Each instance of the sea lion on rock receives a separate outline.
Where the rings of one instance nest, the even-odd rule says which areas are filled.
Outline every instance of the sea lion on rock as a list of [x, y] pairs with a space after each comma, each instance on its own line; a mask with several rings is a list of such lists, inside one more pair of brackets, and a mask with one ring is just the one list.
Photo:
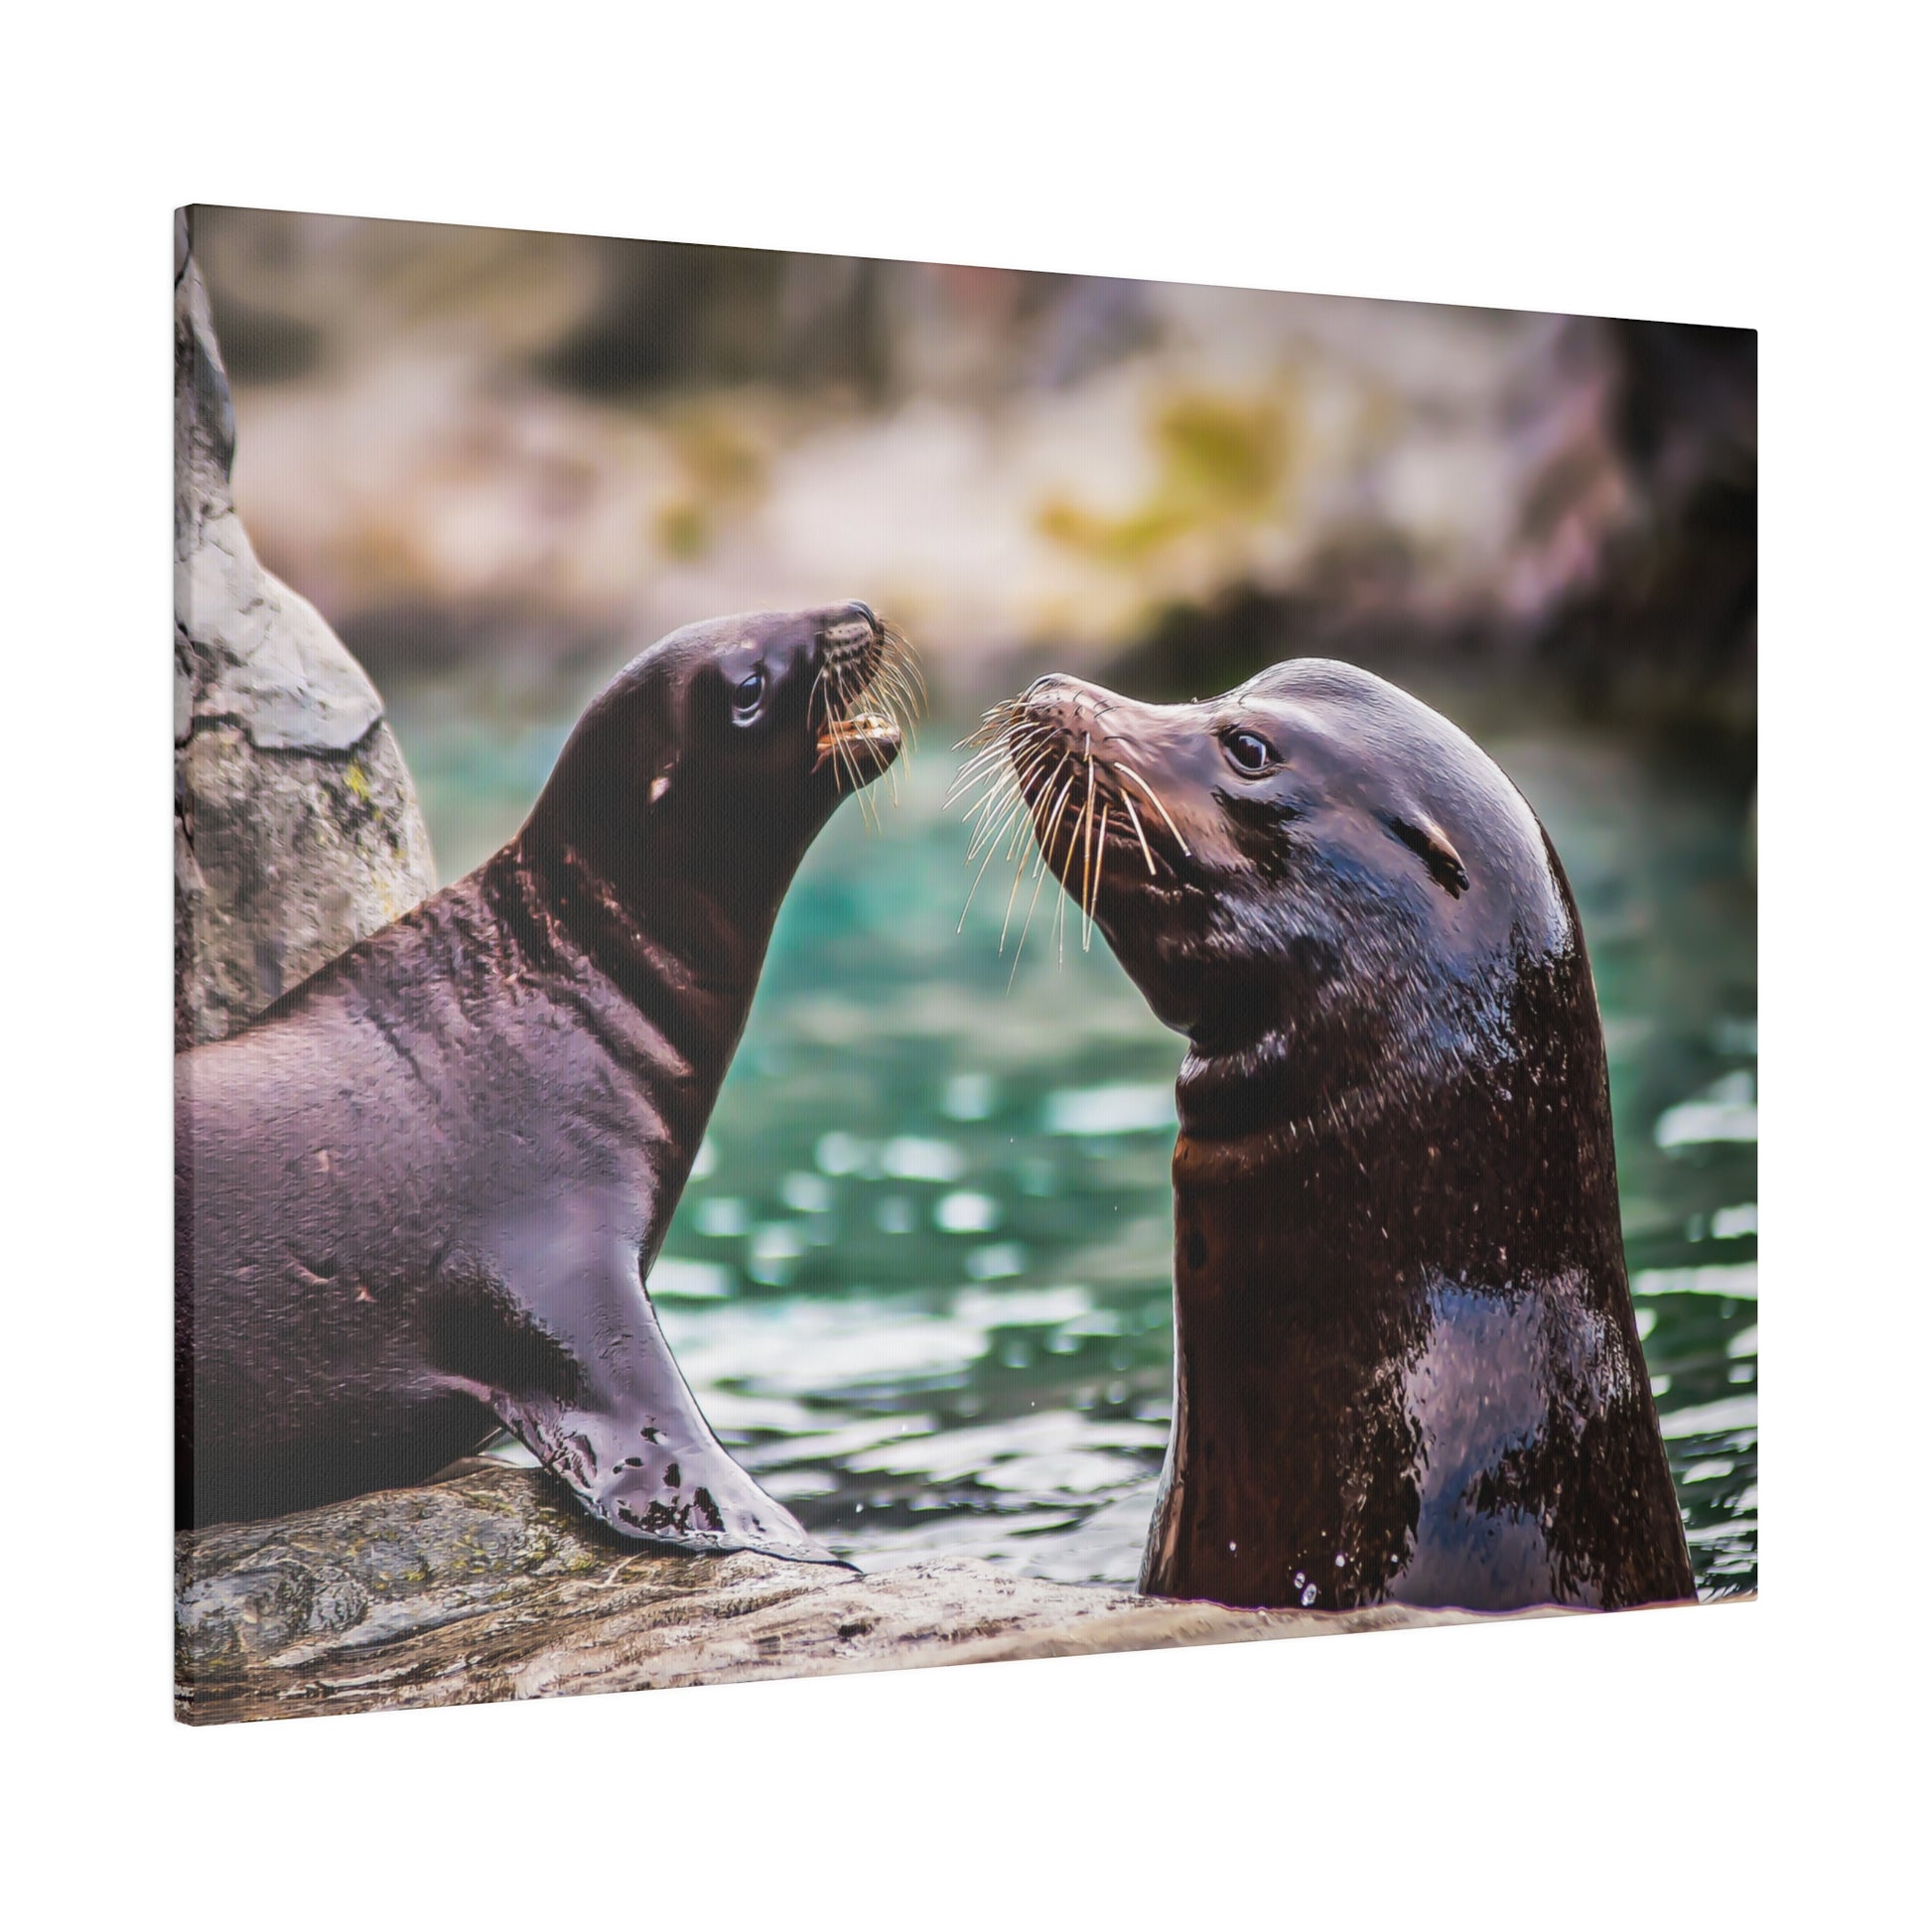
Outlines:
[[887, 770], [898, 753], [913, 673], [901, 639], [857, 603], [820, 611], [728, 618], [679, 629], [639, 655], [589, 705], [519, 835], [484, 865], [328, 964], [235, 1035], [177, 1058], [177, 1518], [183, 1526], [269, 1516], [423, 1479], [506, 1425], [614, 1530], [688, 1548], [831, 1560], [728, 1455], [706, 1424], [661, 1335], [645, 1284], [744, 1027], [779, 904], [806, 850], [841, 799]]
[[1221, 698], [1172, 707], [1141, 704], [1070, 677], [1049, 676], [989, 716], [980, 839], [1031, 855], [1033, 845], [1163, 1020], [1189, 1039], [1175, 1092], [1174, 1419], [1141, 1582], [1144, 1591], [1249, 1605], [1347, 1608], [1383, 1601], [1495, 1610], [1542, 1602], [1613, 1606], [1692, 1596], [1693, 1579], [1625, 1278], [1602, 1033], [1579, 919], [1561, 865], [1531, 807], [1488, 757], [1449, 722], [1390, 683], [1345, 664], [1307, 658], [1278, 665]]

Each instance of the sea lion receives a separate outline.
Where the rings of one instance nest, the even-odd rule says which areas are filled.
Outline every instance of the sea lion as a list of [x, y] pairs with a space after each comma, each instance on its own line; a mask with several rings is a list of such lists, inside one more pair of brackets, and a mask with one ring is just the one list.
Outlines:
[[696, 1549], [832, 1560], [731, 1460], [706, 1424], [662, 1337], [645, 1284], [744, 1027], [779, 904], [806, 850], [841, 799], [886, 771], [898, 753], [916, 674], [898, 635], [859, 605], [723, 619], [677, 630], [638, 656], [589, 705], [519, 834], [487, 863], [319, 970], [233, 1037], [181, 1054], [177, 1063], [177, 1516], [182, 1525], [259, 1518], [427, 1478], [505, 1425], [602, 1520], [623, 1534]]
[[1308, 658], [1281, 663], [1221, 698], [1175, 706], [1144, 705], [1068, 676], [1047, 676], [988, 717], [980, 838], [1039, 855], [1163, 1020], [1189, 1041], [1176, 1084], [1173, 1421], [1140, 1586], [1148, 1592], [1245, 1605], [1346, 1608], [1383, 1601], [1491, 1610], [1544, 1602], [1613, 1606], [1692, 1596], [1694, 1584], [1625, 1278], [1601, 1024], [1576, 907], [1560, 862], [1531, 807], [1488, 757], [1449, 721], [1390, 683], [1346, 664]]

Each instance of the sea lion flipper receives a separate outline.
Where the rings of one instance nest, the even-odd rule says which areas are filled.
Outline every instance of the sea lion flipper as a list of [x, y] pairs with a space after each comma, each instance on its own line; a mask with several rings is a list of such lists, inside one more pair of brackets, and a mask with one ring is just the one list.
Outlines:
[[754, 1481], [717, 1440], [679, 1369], [642, 1283], [636, 1250], [607, 1237], [578, 1249], [575, 1270], [560, 1267], [554, 1225], [545, 1243], [522, 1244], [529, 1271], [512, 1273], [504, 1287], [555, 1345], [532, 1359], [549, 1359], [529, 1384], [493, 1394], [495, 1412], [550, 1471], [568, 1483], [586, 1509], [624, 1536], [714, 1555], [745, 1549], [795, 1562], [842, 1563]]

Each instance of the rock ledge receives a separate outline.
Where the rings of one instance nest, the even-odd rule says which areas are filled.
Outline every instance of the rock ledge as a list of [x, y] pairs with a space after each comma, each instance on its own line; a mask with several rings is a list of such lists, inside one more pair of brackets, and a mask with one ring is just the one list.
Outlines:
[[739, 1553], [723, 1559], [643, 1552], [600, 1531], [539, 1473], [472, 1461], [435, 1485], [382, 1493], [269, 1522], [183, 1533], [177, 1540], [177, 1711], [190, 1724], [484, 1702], [686, 1685], [1497, 1620], [1464, 1612], [1384, 1607], [1345, 1613], [1238, 1610], [1207, 1603], [1152, 1601], [1122, 1589], [1047, 1583], [961, 1558], [929, 1561], [871, 1575]]

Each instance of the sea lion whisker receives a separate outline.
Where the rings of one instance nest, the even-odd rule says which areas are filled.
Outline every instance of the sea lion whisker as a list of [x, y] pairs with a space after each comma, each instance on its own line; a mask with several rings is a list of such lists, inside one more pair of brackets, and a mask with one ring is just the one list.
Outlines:
[[977, 785], [986, 785], [988, 790], [966, 810], [967, 822], [983, 807], [985, 797], [991, 795], [1006, 780], [1014, 774], [1015, 764], [1004, 759], [974, 774], [967, 789]]
[[[852, 789], [859, 796], [862, 819], [877, 828], [876, 808], [872, 805], [849, 744], [842, 733], [834, 729], [831, 733], [830, 747], [835, 770], [842, 787], [848, 778]], [[829, 726], [842, 725], [850, 719], [850, 708], [846, 701], [842, 668], [837, 664], [821, 664], [814, 680], [814, 694], [821, 687], [829, 669], [831, 679], [829, 696], [825, 713]]]
[[920, 706], [897, 664], [888, 661], [880, 668], [874, 687], [880, 692], [889, 721], [909, 751], [916, 749], [917, 735], [915, 722]]
[[907, 742], [906, 735], [910, 728], [902, 714], [902, 697], [883, 672], [877, 672], [862, 687], [858, 695], [859, 702], [869, 706], [883, 717], [886, 724], [899, 734], [902, 742]]
[[1016, 793], [1012, 804], [991, 833], [989, 843], [995, 844], [1010, 831], [1005, 856], [1006, 864], [1015, 860], [1021, 842], [1032, 820], [1027, 785], [1033, 774], [1042, 766], [1050, 753], [1050, 749], [1040, 752], [1016, 782]]
[[919, 658], [906, 635], [896, 626], [889, 622], [881, 624], [882, 661], [907, 677], [915, 688], [922, 709], [926, 703], [929, 695]]
[[1095, 770], [1090, 738], [1086, 739], [1085, 759], [1087, 782], [1081, 822], [1083, 853], [1083, 874], [1081, 903], [1084, 917], [1092, 867], [1092, 817], [1094, 798]]
[[1123, 789], [1120, 798], [1141, 846], [1150, 876], [1157, 876], [1153, 855], [1144, 834], [1138, 814], [1129, 795]]
[[[1077, 827], [1069, 831], [1067, 863], [1070, 869], [1074, 839], [1079, 839], [1082, 853], [1083, 871], [1079, 901], [1084, 925], [1086, 898], [1091, 874], [1094, 791], [1094, 767], [1089, 745], [1085, 759], [1088, 780]], [[1063, 891], [1056, 912], [1056, 925], [1062, 964], [1064, 952], [1065, 904], [1072, 896], [1069, 882], [1062, 881]]]
[[[1022, 801], [1029, 809], [1015, 815], [1011, 821], [1012, 829], [1006, 852], [1006, 862], [1011, 863], [1019, 856], [1022, 844], [1029, 830], [1037, 831], [1037, 820], [1032, 800], [1028, 798], [1023, 784]], [[1047, 754], [1043, 754], [1031, 769], [1035, 770], [1043, 763]], [[1027, 861], [1020, 859], [1020, 871], [1024, 873]], [[1056, 765], [1052, 776], [1057, 776], [1058, 769]]]
[[987, 838], [999, 836], [993, 828], [1004, 820], [1011, 806], [1025, 799], [1024, 783], [1017, 774], [1006, 770], [994, 780], [984, 798], [976, 804], [967, 816], [966, 822], [979, 821], [973, 832], [966, 857], [969, 864]]
[[[1035, 888], [1021, 935], [1016, 947], [1014, 967], [1009, 979], [1009, 991], [1013, 983], [1042, 886], [1046, 867], [1046, 856], [1056, 835], [1059, 818], [1074, 781], [1074, 776], [1070, 774], [1060, 791], [1047, 826], [1046, 834], [1041, 844], [1041, 858], [1035, 874]], [[1053, 774], [1057, 777], [1059, 766]]]
[[1159, 812], [1185, 856], [1191, 856], [1190, 849], [1159, 795], [1135, 769], [1124, 760], [1116, 760], [1116, 767], [1140, 786]]
[[[834, 739], [835, 751], [842, 759], [860, 803], [862, 815], [870, 830], [876, 833], [882, 829], [876, 801], [872, 799], [859, 771], [856, 755], [842, 734]], [[843, 665], [834, 663], [832, 667], [833, 689], [841, 720], [850, 720], [855, 708], [847, 697]]]
[[954, 749], [973, 751], [989, 750], [997, 753], [1002, 740], [1019, 733], [1046, 729], [1039, 721], [1024, 719], [1015, 707], [995, 707], [985, 714], [979, 726]]
[[1048, 734], [1043, 726], [1023, 727], [1018, 733], [1003, 733], [999, 739], [979, 751], [963, 765], [950, 784], [945, 802], [949, 805], [993, 769], [1018, 761], [1020, 756]]
[[1029, 821], [1024, 814], [1015, 817], [1004, 857], [1004, 863], [1015, 863], [1018, 859], [1021, 873], [1025, 872], [1025, 862], [1021, 855], [1021, 849], [1029, 828]]
[[1035, 742], [1018, 747], [1013, 753], [1011, 761], [1005, 768], [1013, 777], [1024, 795], [1035, 775], [1051, 756], [1054, 748], [1050, 742]]
[[[1037, 804], [1029, 798], [1027, 812], [1017, 820], [1007, 856], [1010, 862], [1015, 856], [1028, 830], [1033, 830], [1037, 837], [1038, 827]], [[1027, 863], [1025, 857], [1020, 857], [1003, 919], [998, 953], [1003, 954], [1012, 912], [1020, 887], [1026, 877]], [[1041, 791], [1048, 791], [1064, 766], [1065, 755], [1062, 751], [1059, 762], [1054, 767]]]
[[[1039, 852], [1035, 873], [1043, 872], [1048, 862], [1051, 846], [1056, 833], [1060, 813], [1077, 777], [1076, 773], [1068, 776], [1056, 799], [1049, 816], [1046, 830], [1039, 842]], [[1055, 778], [1065, 762], [1063, 758], [1061, 766], [1055, 768]]]
[[997, 705], [984, 714], [978, 724], [963, 738], [954, 745], [953, 750], [975, 752], [997, 748], [998, 742], [1014, 721], [1014, 708], [1009, 705]]
[[[1062, 890], [1055, 897], [1050, 928], [1056, 955], [1056, 963], [1059, 970], [1064, 969], [1064, 943], [1063, 934], [1065, 905], [1070, 895], [1056, 873], [1056, 883], [1061, 884]], [[1065, 862], [1070, 868], [1073, 851], [1079, 835], [1079, 815], [1077, 809], [1075, 817], [1068, 825], [1068, 849]]]
[[[1016, 817], [1024, 808], [1023, 801], [1017, 798], [1009, 802], [1004, 816], [984, 839], [976, 842], [973, 851], [968, 854], [964, 863], [971, 867], [975, 855], [984, 854], [974, 880], [974, 888], [998, 851], [1002, 840], [1013, 826]], [[970, 905], [972, 896], [970, 891], [966, 904]]]
[[[884, 674], [883, 689], [883, 707], [888, 727], [898, 739], [904, 752], [908, 755], [916, 750], [917, 736], [915, 721], [916, 707], [898, 679], [897, 670], [889, 666]], [[892, 801], [896, 809], [899, 802], [898, 778], [900, 761], [896, 759], [888, 767]]]
[[1082, 944], [1082, 951], [1089, 951], [1103, 877], [1107, 837], [1111, 819], [1111, 805], [1103, 805], [1097, 840], [1091, 900], [1085, 908]]
[[854, 700], [876, 695], [888, 715], [888, 720], [909, 747], [916, 740], [915, 718], [924, 707], [925, 685], [917, 658], [904, 634], [889, 623], [879, 625], [879, 650], [855, 688]]
[[[1003, 956], [1006, 936], [1010, 925], [1011, 915], [1020, 886], [1026, 875], [1026, 866], [1024, 858], [1016, 869], [1003, 918], [998, 954]], [[1025, 824], [1024, 820], [1015, 833], [1016, 842], [1024, 834]], [[1012, 858], [1012, 850], [1010, 846], [1008, 857]]]
[[[1064, 912], [1069, 894], [1056, 872], [1056, 883], [1062, 884], [1062, 891], [1056, 897], [1054, 904], [1053, 930], [1061, 968], [1064, 962]], [[1062, 863], [1070, 869], [1073, 853], [1080, 834], [1080, 827], [1088, 802], [1084, 799], [1073, 818], [1067, 821], [1067, 850]], [[1057, 843], [1056, 831], [1048, 845]], [[1077, 773], [1070, 783], [1077, 784]]]
[[903, 678], [923, 710], [930, 705], [930, 689], [921, 663], [916, 653], [906, 644], [896, 653], [893, 660], [896, 671]]
[[979, 787], [979, 795], [966, 805], [962, 814], [963, 822], [969, 824], [984, 811], [989, 800], [999, 795], [1003, 787], [1013, 779], [1013, 773], [1011, 765], [1002, 764], [991, 767], [975, 778], [975, 785]]
[[1091, 930], [1104, 872], [1106, 836], [1110, 819], [1110, 805], [1104, 798], [1101, 803], [1100, 818], [1095, 830], [1091, 881], [1082, 901], [1083, 923], [1082, 950], [1089, 950]]
[[[873, 822], [873, 806], [858, 775], [855, 756], [842, 734], [834, 738], [834, 756], [837, 766], [849, 781], [851, 788], [858, 796], [862, 818], [870, 827]], [[842, 682], [835, 674], [835, 684], [842, 715], [844, 708]]]
[[921, 667], [916, 657], [908, 648], [892, 654], [888, 659], [888, 666], [895, 681], [906, 691], [908, 699], [921, 711], [929, 704], [929, 690]]
[[[1070, 896], [1064, 888], [1057, 896], [1054, 903], [1053, 934], [1056, 952], [1056, 963], [1058, 970], [1064, 971], [1064, 937], [1065, 911]], [[1070, 828], [1070, 839], [1077, 836], [1077, 828]], [[1069, 849], [1069, 862], [1071, 851], [1071, 843]]]
[[1033, 756], [1023, 770], [1005, 765], [992, 776], [985, 793], [965, 814], [965, 821], [970, 824], [977, 818], [980, 822], [971, 839], [967, 856], [968, 864], [978, 850], [982, 839], [1001, 818], [1015, 795], [1024, 800], [1027, 784], [1048, 754], [1042, 750]]
[[1024, 795], [1019, 788], [1017, 780], [1009, 775], [1001, 780], [1000, 786], [990, 793], [986, 802], [991, 807], [974, 830], [965, 858], [965, 863], [970, 864], [984, 846], [996, 844], [1013, 812], [1024, 804]]
[[[986, 841], [986, 851], [968, 893], [955, 932], [962, 932], [966, 917], [979, 885], [996, 854], [1001, 836], [1021, 816], [1025, 803], [1024, 794], [1015, 794], [999, 826]], [[970, 851], [966, 862], [970, 863], [972, 855]]]
[[[876, 674], [869, 672], [863, 677], [854, 679], [850, 701], [846, 707], [846, 720], [860, 718], [860, 706], [877, 681]], [[879, 797], [875, 789], [865, 785], [860, 795], [872, 809], [870, 817], [875, 832], [885, 829], [879, 818]], [[895, 805], [898, 804], [898, 772], [896, 759], [887, 769], [887, 789]], [[858, 782], [858, 755], [847, 744], [846, 759], [852, 767], [853, 782]], [[844, 695], [844, 671], [839, 673], [839, 689]]]
[[943, 802], [948, 807], [968, 792], [989, 774], [1005, 768], [1007, 747], [1003, 742], [981, 752], [955, 774]]
[[832, 721], [829, 700], [822, 705], [820, 701], [825, 687], [825, 668], [822, 661], [814, 673], [807, 701], [807, 718], [821, 718], [828, 729]]

